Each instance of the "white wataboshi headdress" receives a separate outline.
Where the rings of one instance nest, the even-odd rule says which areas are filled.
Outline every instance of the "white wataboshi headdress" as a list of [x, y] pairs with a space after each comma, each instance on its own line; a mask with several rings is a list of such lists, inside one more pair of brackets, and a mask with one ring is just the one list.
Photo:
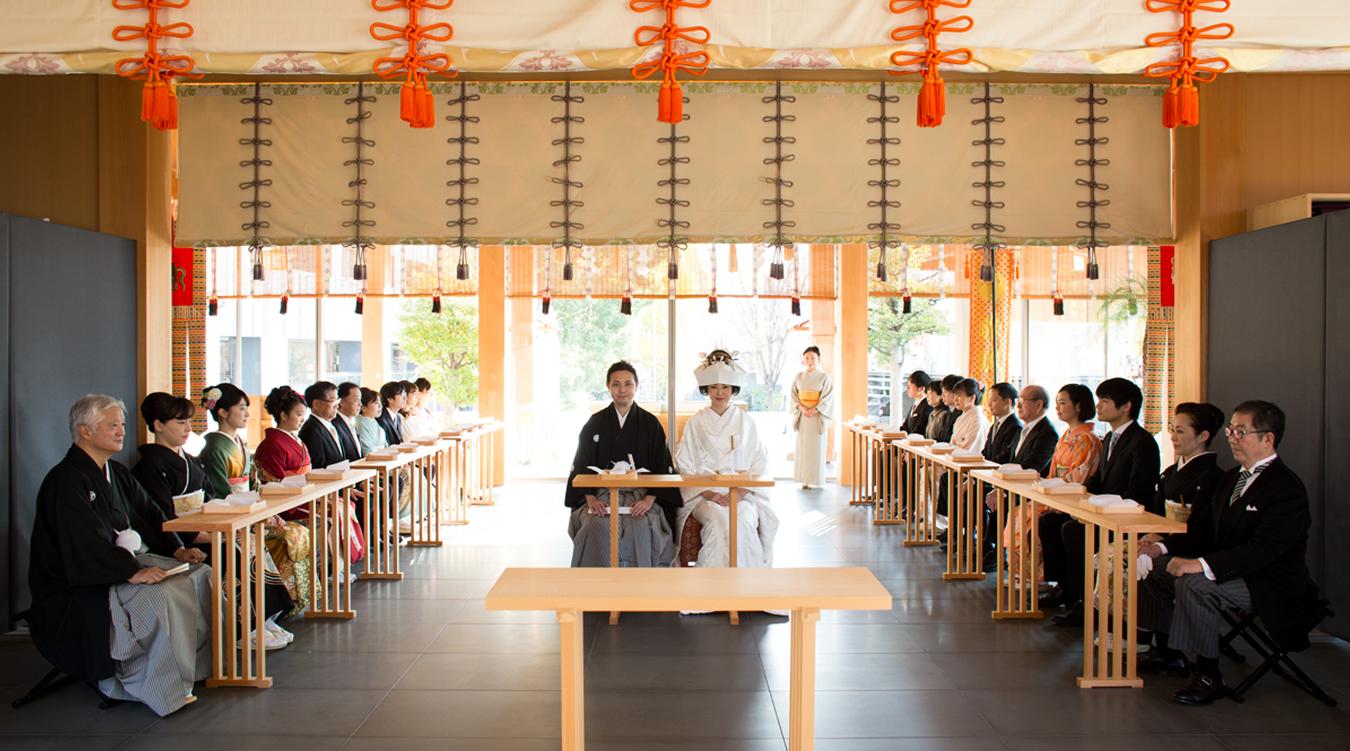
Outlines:
[[699, 387], [704, 387], [720, 384], [741, 387], [745, 386], [744, 379], [747, 373], [735, 363], [735, 356], [724, 350], [716, 350], [709, 354], [702, 355], [702, 361], [694, 372]]

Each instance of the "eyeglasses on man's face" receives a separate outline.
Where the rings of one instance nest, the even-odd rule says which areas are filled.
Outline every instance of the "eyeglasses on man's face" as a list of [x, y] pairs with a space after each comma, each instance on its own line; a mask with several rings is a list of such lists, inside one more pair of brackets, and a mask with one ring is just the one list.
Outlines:
[[1225, 434], [1229, 437], [1241, 440], [1250, 435], [1255, 435], [1272, 432], [1267, 430], [1260, 430], [1243, 426], [1235, 426], [1229, 425], [1224, 428]]

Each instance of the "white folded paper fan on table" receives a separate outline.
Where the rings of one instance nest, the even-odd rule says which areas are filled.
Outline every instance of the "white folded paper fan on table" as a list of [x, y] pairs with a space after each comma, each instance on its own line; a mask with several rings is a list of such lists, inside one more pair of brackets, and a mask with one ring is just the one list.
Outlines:
[[997, 471], [1001, 473], [1014, 473], [1023, 471], [1023, 468], [1018, 464], [1008, 463], [1010, 464], [1003, 464], [999, 466]]
[[966, 449], [957, 449], [952, 453], [956, 457], [965, 457], [963, 458], [982, 457], [981, 453], [977, 451]]
[[1092, 495], [1088, 500], [1089, 504], [1103, 513], [1137, 513], [1143, 511], [1143, 506], [1137, 502], [1112, 494]]
[[242, 492], [231, 493], [221, 500], [225, 505], [251, 505], [261, 500], [259, 492], [254, 491]]
[[345, 460], [329, 465], [324, 469], [334, 472], [347, 472], [350, 468], [350, 462]]
[[306, 476], [302, 474], [297, 475], [292, 475], [282, 479], [279, 484], [288, 487], [304, 487], [308, 482]]
[[1037, 482], [1036, 485], [1038, 488], [1045, 489], [1061, 487], [1067, 484], [1062, 478], [1046, 478]]
[[1115, 494], [1101, 494], [1091, 496], [1088, 500], [1091, 505], [1098, 506], [1108, 506], [1126, 501], [1122, 496]]

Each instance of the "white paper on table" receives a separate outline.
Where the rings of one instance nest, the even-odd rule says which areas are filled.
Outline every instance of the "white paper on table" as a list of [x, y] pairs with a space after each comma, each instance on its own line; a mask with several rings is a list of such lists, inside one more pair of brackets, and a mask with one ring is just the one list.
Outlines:
[[1088, 500], [1091, 505], [1101, 507], [1117, 504], [1125, 502], [1124, 498], [1117, 494], [1102, 494], [1091, 496]]
[[957, 449], [953, 452], [953, 456], [964, 457], [975, 457], [982, 456], [982, 452], [966, 449]]
[[1062, 478], [1046, 478], [1035, 483], [1035, 486], [1040, 489], [1046, 489], [1060, 487], [1067, 484]]
[[280, 482], [281, 485], [287, 487], [303, 487], [309, 483], [306, 476], [302, 474], [292, 475], [282, 479]]
[[948, 442], [937, 442], [931, 445], [931, 449], [942, 449], [951, 447], [951, 444]]
[[1000, 465], [997, 471], [1001, 473], [1014, 473], [1023, 471], [1023, 467], [1019, 464], [1012, 463]]
[[350, 461], [345, 460], [328, 465], [325, 469], [329, 471], [340, 472], [347, 472], [350, 468]]
[[248, 491], [246, 492], [236, 492], [228, 495], [221, 501], [226, 505], [251, 505], [261, 500], [260, 494], [255, 491]]

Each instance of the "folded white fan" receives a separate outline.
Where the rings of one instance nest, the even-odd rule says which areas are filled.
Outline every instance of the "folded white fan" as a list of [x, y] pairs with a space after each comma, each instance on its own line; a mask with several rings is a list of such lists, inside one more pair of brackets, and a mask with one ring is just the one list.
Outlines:
[[1101, 507], [1126, 502], [1122, 496], [1115, 494], [1101, 494], [1091, 496], [1088, 500], [1091, 505]]

